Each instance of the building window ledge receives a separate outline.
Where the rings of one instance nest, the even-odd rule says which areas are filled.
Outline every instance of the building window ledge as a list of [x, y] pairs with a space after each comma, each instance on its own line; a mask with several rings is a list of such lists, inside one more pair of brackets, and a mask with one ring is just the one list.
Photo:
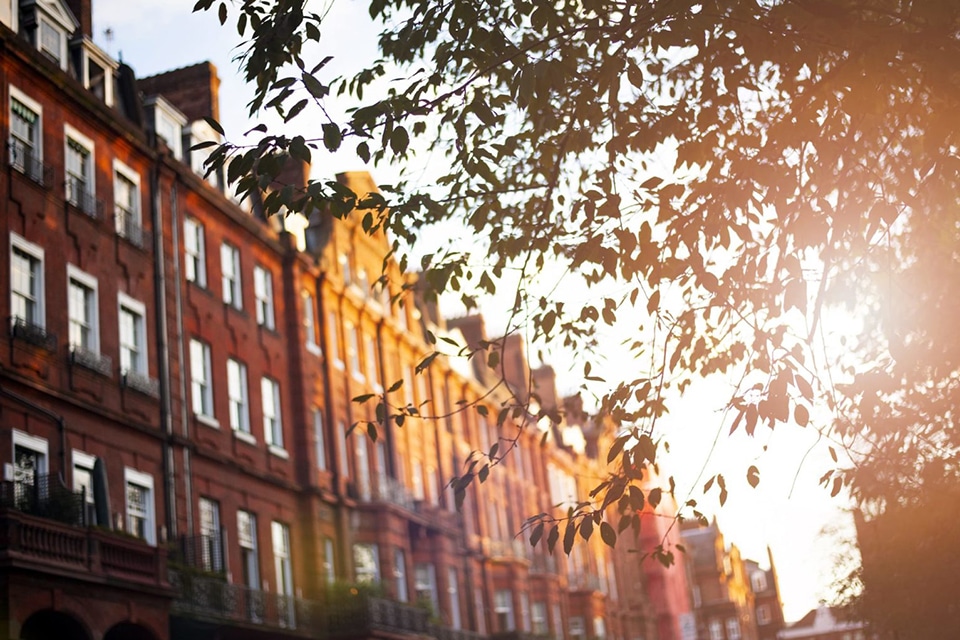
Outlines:
[[245, 431], [235, 430], [233, 434], [235, 438], [251, 445], [257, 445], [257, 439], [250, 433]]
[[198, 423], [206, 426], [211, 428], [218, 429], [220, 428], [220, 424], [218, 420], [212, 416], [207, 415], [203, 414], [194, 414], [194, 417]]
[[275, 445], [269, 445], [268, 448], [269, 453], [275, 456], [285, 460], [289, 460], [289, 453], [284, 449]]

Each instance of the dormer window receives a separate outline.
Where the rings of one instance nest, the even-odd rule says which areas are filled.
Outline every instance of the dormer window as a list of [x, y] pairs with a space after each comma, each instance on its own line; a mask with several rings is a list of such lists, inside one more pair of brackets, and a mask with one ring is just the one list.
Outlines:
[[67, 43], [68, 35], [74, 33], [79, 26], [75, 19], [61, 2], [46, 0], [27, 0], [21, 3], [21, 29], [40, 51], [51, 59], [65, 72], [68, 68]]
[[[189, 144], [185, 151], [188, 155], [191, 168], [197, 175], [204, 176], [208, 169], [204, 164], [216, 147], [208, 147], [201, 149], [191, 148], [203, 142], [221, 142], [220, 136], [205, 120], [197, 120], [190, 123], [184, 131], [184, 136]], [[215, 187], [220, 188], [218, 173], [214, 171], [206, 177], [207, 181]]]
[[119, 65], [96, 45], [88, 36], [77, 36], [71, 42], [73, 63], [78, 79], [87, 89], [108, 106], [114, 106], [114, 73]]
[[183, 147], [183, 129], [187, 122], [186, 117], [175, 107], [160, 95], [148, 98], [144, 103], [148, 113], [152, 115], [148, 120], [157, 136], [163, 139], [175, 158], [184, 160]]

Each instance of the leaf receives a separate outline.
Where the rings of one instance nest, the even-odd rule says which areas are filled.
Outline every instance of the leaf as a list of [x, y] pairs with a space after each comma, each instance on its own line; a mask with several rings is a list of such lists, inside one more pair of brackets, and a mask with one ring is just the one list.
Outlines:
[[755, 465], [751, 465], [748, 469], [747, 474], [747, 480], [751, 487], [756, 488], [758, 485], [760, 480], [759, 475], [759, 470]]
[[841, 476], [834, 476], [831, 492], [831, 498], [835, 497], [839, 494], [843, 484]]
[[544, 529], [545, 524], [541, 521], [539, 524], [535, 525], [531, 532], [530, 539], [529, 539], [531, 547], [535, 547], [542, 537]]
[[390, 137], [390, 146], [395, 155], [401, 155], [405, 153], [409, 144], [409, 136], [406, 129], [401, 126], [394, 129]]
[[371, 441], [377, 442], [378, 437], [378, 431], [376, 425], [372, 422], [368, 422], [367, 427], [367, 434]]
[[334, 123], [324, 123], [322, 126], [323, 139], [324, 147], [329, 151], [336, 151], [340, 146], [342, 139], [342, 135], [339, 126]]
[[606, 545], [610, 547], [615, 547], [617, 538], [617, 534], [612, 525], [605, 521], [600, 523], [600, 532], [601, 538]]
[[224, 137], [225, 133], [219, 122], [211, 117], [206, 117], [206, 116], [202, 119], [218, 133]]
[[656, 508], [660, 503], [662, 499], [662, 488], [657, 487], [650, 490], [647, 494], [647, 502], [651, 507]]
[[218, 9], [218, 18], [221, 26], [225, 24], [227, 19], [228, 15], [227, 7], [225, 2], [221, 2]]
[[568, 521], [567, 525], [564, 532], [563, 547], [564, 553], [569, 556], [572, 550], [575, 539], [577, 528], [576, 524], [572, 521]]
[[803, 405], [797, 404], [794, 411], [794, 416], [796, 421], [798, 425], [802, 427], [806, 427], [809, 422], [809, 410]]
[[580, 523], [579, 527], [579, 531], [582, 538], [586, 541], [588, 541], [592, 534], [593, 530], [593, 520], [590, 518], [583, 518]]
[[367, 393], [369, 394], [364, 394], [356, 396], [352, 400], [354, 403], [361, 404], [366, 402], [376, 395], [372, 393]]
[[547, 541], [547, 545], [549, 553], [553, 553], [557, 542], [559, 538], [559, 525], [555, 524], [551, 528], [548, 534]]

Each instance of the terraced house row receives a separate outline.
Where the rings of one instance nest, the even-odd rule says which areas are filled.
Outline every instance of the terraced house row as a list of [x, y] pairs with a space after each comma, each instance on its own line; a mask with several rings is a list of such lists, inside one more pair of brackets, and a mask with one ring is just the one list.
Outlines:
[[[560, 399], [549, 367], [530, 371], [519, 338], [502, 340], [503, 373], [515, 395], [564, 409], [564, 422], [501, 427], [468, 405], [481, 402], [494, 417], [507, 395], [487, 395], [497, 373], [475, 360], [441, 356], [422, 374], [415, 368], [432, 350], [426, 331], [473, 346], [488, 338], [479, 315], [447, 321], [416, 297], [413, 277], [382, 261], [388, 239], [363, 233], [354, 219], [270, 219], [232, 199], [217, 174], [204, 178], [199, 142], [220, 139], [203, 118], [218, 118], [216, 69], [206, 63], [143, 79], [93, 44], [90, 0], [1, 0], [0, 5], [0, 124], [7, 146], [1, 173], [0, 314], [9, 324], [0, 357], [0, 638], [124, 639], [411, 638], [467, 639], [483, 636], [547, 636], [564, 640], [681, 638], [681, 619], [691, 614], [684, 573], [642, 564], [628, 543], [609, 550], [597, 538], [576, 546], [570, 557], [531, 547], [518, 534], [526, 517], [582, 498], [606, 471], [596, 455], [610, 436], [587, 419], [575, 399]], [[517, 447], [457, 511], [447, 483], [476, 452], [517, 437]], [[377, 421], [376, 401], [359, 404], [351, 400], [368, 393], [393, 407], [416, 406], [427, 418], [379, 424], [376, 440], [353, 424]], [[366, 173], [339, 176], [359, 194], [377, 189]], [[303, 185], [309, 168], [291, 163], [285, 179]], [[654, 525], [635, 546], [660, 540]]]

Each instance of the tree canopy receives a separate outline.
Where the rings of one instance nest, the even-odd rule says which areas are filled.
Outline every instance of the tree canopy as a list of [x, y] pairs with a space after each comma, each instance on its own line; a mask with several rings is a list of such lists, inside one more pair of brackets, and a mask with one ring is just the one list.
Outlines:
[[[952, 425], [960, 396], [960, 343], [953, 325], [960, 312], [958, 108], [960, 104], [960, 5], [950, 0], [521, 0], [511, 2], [370, 0], [369, 15], [385, 25], [379, 40], [382, 60], [341, 79], [323, 74], [328, 59], [306, 59], [304, 52], [323, 40], [324, 17], [305, 8], [302, 0], [248, 0], [216, 6], [222, 22], [233, 21], [248, 42], [239, 59], [245, 77], [256, 86], [250, 114], [271, 108], [301, 127], [299, 135], [274, 135], [261, 126], [254, 144], [225, 144], [211, 155], [243, 192], [265, 189], [279, 173], [282, 154], [304, 159], [347, 146], [368, 162], [405, 162], [416, 147], [444, 158], [437, 182], [427, 188], [398, 185], [386, 196], [347, 193], [333, 180], [319, 179], [302, 192], [284, 188], [265, 197], [270, 211], [371, 209], [363, 228], [390, 230], [400, 254], [435, 224], [455, 217], [482, 241], [477, 254], [438, 246], [421, 264], [431, 292], [459, 291], [469, 307], [474, 291], [493, 292], [507, 269], [521, 272], [513, 318], [534, 339], [589, 353], [596, 328], [626, 318], [634, 322], [636, 339], [627, 345], [637, 368], [618, 381], [584, 355], [584, 376], [609, 382], [596, 413], [622, 430], [609, 455], [619, 470], [596, 491], [597, 504], [574, 515], [587, 523], [595, 508], [615, 504], [628, 515], [644, 494], [628, 490], [656, 456], [657, 421], [693, 378], [720, 371], [740, 381], [727, 415], [731, 429], [820, 428], [834, 454], [843, 447], [858, 472], [884, 481], [851, 484], [857, 499], [870, 500], [919, 484], [919, 470], [932, 459], [955, 459], [960, 439]], [[559, 265], [592, 286], [616, 280], [619, 292], [576, 307], [531, 283], [546, 264]], [[861, 332], [842, 345], [827, 350], [821, 335], [834, 307], [846, 307], [862, 321]], [[822, 479], [834, 495], [856, 477], [840, 463]], [[349, 116], [334, 121], [323, 108], [334, 100], [350, 100]], [[214, 9], [215, 0], [199, 0], [196, 9]], [[761, 481], [753, 467], [746, 471], [751, 484]]]

